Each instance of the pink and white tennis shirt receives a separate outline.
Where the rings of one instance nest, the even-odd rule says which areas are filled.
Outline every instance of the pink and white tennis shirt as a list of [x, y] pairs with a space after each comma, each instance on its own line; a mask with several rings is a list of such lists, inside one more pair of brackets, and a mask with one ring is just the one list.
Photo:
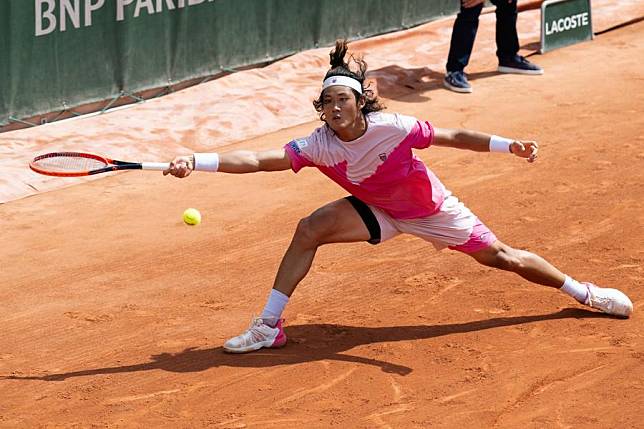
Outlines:
[[427, 121], [420, 121], [412, 117], [392, 113], [374, 112], [367, 115], [367, 130], [364, 135], [350, 142], [341, 141], [327, 125], [318, 128], [308, 137], [294, 140], [287, 144], [285, 148], [291, 160], [292, 170], [297, 173], [302, 167], [314, 166], [350, 193], [367, 204], [380, 208], [395, 219], [410, 219], [428, 216], [438, 212], [447, 192], [439, 179], [413, 154], [412, 149], [424, 149], [430, 146], [434, 137], [433, 127]]

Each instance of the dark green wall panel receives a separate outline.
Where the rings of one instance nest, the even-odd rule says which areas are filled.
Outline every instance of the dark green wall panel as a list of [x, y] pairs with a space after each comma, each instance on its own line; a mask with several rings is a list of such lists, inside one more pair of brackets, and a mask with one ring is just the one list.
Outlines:
[[[24, 118], [116, 97], [122, 92], [132, 93], [218, 73], [224, 69], [246, 66], [276, 59], [310, 48], [331, 45], [336, 38], [358, 39], [414, 26], [438, 17], [457, 12], [458, 0], [202, 0], [116, 0], [0, 0], [0, 125], [8, 123], [9, 117]], [[50, 32], [45, 31], [53, 21], [45, 18], [35, 12], [38, 8], [52, 13], [57, 23]], [[61, 16], [63, 5], [72, 14], [62, 14], [65, 23], [63, 32]]]

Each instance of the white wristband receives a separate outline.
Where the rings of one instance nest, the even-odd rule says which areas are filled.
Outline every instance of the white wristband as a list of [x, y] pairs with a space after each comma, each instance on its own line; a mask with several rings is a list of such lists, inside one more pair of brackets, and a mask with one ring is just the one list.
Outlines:
[[198, 171], [217, 172], [219, 167], [219, 153], [194, 153], [194, 170]]
[[501, 137], [494, 135], [492, 135], [490, 139], [489, 146], [489, 152], [511, 153], [510, 147], [514, 140]]

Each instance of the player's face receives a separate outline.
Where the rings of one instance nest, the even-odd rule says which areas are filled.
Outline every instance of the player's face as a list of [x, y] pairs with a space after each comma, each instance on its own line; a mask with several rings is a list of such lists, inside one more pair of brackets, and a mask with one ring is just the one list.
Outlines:
[[337, 85], [325, 89], [323, 96], [323, 111], [325, 122], [337, 133], [350, 128], [354, 127], [356, 122], [361, 118], [361, 103], [357, 102], [353, 92], [349, 87]]

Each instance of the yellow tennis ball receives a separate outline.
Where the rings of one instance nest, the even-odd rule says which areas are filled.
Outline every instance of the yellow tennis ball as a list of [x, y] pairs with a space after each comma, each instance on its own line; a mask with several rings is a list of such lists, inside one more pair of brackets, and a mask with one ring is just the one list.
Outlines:
[[193, 208], [189, 208], [184, 211], [183, 215], [183, 219], [186, 224], [191, 225], [196, 225], [200, 224], [201, 220], [201, 215], [199, 211], [197, 209]]

